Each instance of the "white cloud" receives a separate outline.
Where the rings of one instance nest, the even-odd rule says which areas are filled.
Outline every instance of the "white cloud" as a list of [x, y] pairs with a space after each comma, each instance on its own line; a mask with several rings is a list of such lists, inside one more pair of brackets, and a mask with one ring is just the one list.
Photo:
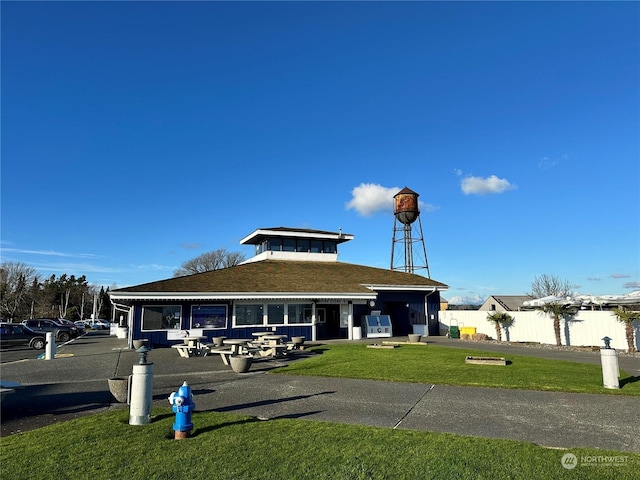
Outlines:
[[499, 178], [494, 175], [492, 175], [486, 178], [470, 176], [464, 178], [461, 182], [461, 188], [465, 195], [475, 194], [478, 195], [503, 193], [508, 190], [512, 190], [518, 187], [507, 180]]
[[545, 156], [540, 159], [538, 163], [539, 168], [544, 169], [554, 168], [556, 166], [561, 162], [565, 162], [569, 158], [569, 154], [562, 154], [559, 159], [557, 158], [552, 158], [548, 156]]
[[399, 192], [401, 188], [395, 187], [388, 188], [377, 184], [363, 184], [356, 187], [352, 190], [352, 199], [346, 205], [347, 210], [352, 209], [356, 210], [360, 215], [369, 216], [378, 211], [385, 210], [393, 212], [394, 203], [393, 196]]
[[116, 267], [105, 266], [83, 263], [36, 263], [29, 264], [40, 271], [56, 272], [63, 273], [84, 275], [88, 273], [117, 273], [123, 271]]
[[[352, 198], [346, 205], [346, 210], [354, 209], [361, 215], [366, 216], [370, 216], [379, 211], [384, 211], [393, 212], [394, 206], [394, 197], [401, 189], [397, 187], [386, 187], [376, 184], [363, 184], [356, 187], [352, 190]], [[425, 203], [419, 200], [417, 205], [421, 211], [432, 212], [439, 210], [439, 206]]]
[[448, 303], [451, 305], [482, 305], [486, 299], [477, 295], [476, 295], [472, 297], [466, 296], [455, 296], [448, 299]]
[[202, 248], [202, 245], [200, 243], [194, 242], [185, 242], [180, 245], [181, 248], [186, 249], [198, 249]]
[[631, 276], [626, 274], [613, 273], [609, 276], [612, 278], [617, 279], [627, 278], [631, 278]]
[[550, 158], [545, 156], [539, 161], [538, 165], [541, 169], [545, 169], [554, 167], [557, 165], [558, 161], [555, 159]]
[[139, 271], [154, 271], [171, 270], [176, 268], [177, 267], [173, 267], [159, 264], [143, 264], [139, 265], [136, 265], [134, 268]]
[[89, 258], [94, 258], [98, 256], [94, 254], [82, 253], [73, 254], [75, 253], [68, 253], [60, 252], [49, 250], [33, 250], [13, 248], [7, 248], [3, 247], [1, 252], [7, 252], [23, 254], [38, 255], [53, 256], [66, 257]]
[[640, 281], [634, 281], [632, 282], [627, 282], [623, 284], [623, 288], [628, 289], [640, 289]]

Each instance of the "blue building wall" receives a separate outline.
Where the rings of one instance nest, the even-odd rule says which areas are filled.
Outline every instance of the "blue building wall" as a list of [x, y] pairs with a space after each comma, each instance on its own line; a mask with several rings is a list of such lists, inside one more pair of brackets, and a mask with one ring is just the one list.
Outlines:
[[[382, 314], [391, 316], [394, 336], [403, 336], [414, 332], [414, 325], [419, 325], [428, 330], [429, 335], [439, 335], [438, 314], [440, 303], [439, 291], [433, 293], [397, 291], [398, 292], [379, 292], [375, 306], [363, 305], [353, 305], [354, 326], [361, 326], [363, 317], [370, 314], [374, 310], [380, 310]], [[168, 330], [142, 331], [142, 310], [145, 305], [162, 306], [163, 302], [135, 302], [133, 311], [132, 334], [134, 339], [148, 339], [150, 344], [156, 346], [166, 346], [180, 342], [180, 340], [168, 340]], [[252, 333], [268, 330], [274, 331], [272, 326], [240, 327], [232, 328], [232, 304], [228, 301], [226, 328], [205, 329], [202, 334], [210, 341], [217, 336], [248, 339], [253, 338]], [[332, 326], [329, 321], [325, 324], [317, 324], [317, 340], [332, 338], [348, 338], [347, 328], [337, 328], [335, 319]], [[303, 336], [309, 341], [312, 337], [312, 326], [284, 325], [286, 326], [275, 326], [275, 334], [291, 336]], [[186, 331], [191, 330], [191, 307], [200, 304], [195, 302], [164, 302], [165, 305], [180, 305], [182, 309], [179, 330]], [[339, 305], [326, 305], [327, 311], [333, 315], [339, 311]], [[425, 296], [427, 301], [427, 310], [425, 313]], [[225, 302], [214, 302], [219, 305]]]
[[[232, 306], [228, 302], [227, 307], [227, 320], [225, 328], [205, 329], [203, 334], [209, 342], [212, 341], [213, 337], [222, 336], [230, 338], [253, 339], [252, 333], [269, 330], [274, 332], [274, 334], [291, 336], [302, 336], [309, 340], [311, 339], [311, 326], [296, 326], [292, 325], [282, 326], [275, 326], [275, 332], [272, 326], [264, 326], [233, 328], [231, 327], [232, 321], [231, 316]], [[160, 305], [160, 302], [154, 302], [148, 303], [144, 303], [138, 303], [134, 304], [133, 325], [131, 326], [134, 339], [148, 339], [150, 344], [156, 346], [167, 346], [173, 344], [180, 343], [180, 340], [168, 340], [168, 330], [142, 331], [142, 313], [144, 305]], [[182, 314], [179, 330], [187, 331], [191, 329], [191, 307], [198, 303], [190, 302], [186, 303], [170, 302], [165, 304], [178, 305], [182, 306]], [[222, 304], [220, 301], [215, 304]]]

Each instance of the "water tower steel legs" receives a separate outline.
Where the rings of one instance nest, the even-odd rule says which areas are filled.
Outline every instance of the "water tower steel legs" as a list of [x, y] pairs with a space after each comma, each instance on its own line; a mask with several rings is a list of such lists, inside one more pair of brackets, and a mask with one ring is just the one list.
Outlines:
[[[407, 273], [416, 273], [417, 270], [425, 270], [427, 278], [431, 278], [427, 259], [426, 248], [423, 235], [421, 220], [418, 215], [417, 221], [410, 224], [402, 223], [396, 219], [394, 223], [391, 258], [391, 270], [403, 271]], [[403, 254], [403, 259], [396, 258], [396, 249], [400, 247], [402, 242]], [[420, 262], [424, 260], [424, 264], [420, 263], [417, 264], [416, 261]], [[412, 225], [416, 225], [416, 231]]]

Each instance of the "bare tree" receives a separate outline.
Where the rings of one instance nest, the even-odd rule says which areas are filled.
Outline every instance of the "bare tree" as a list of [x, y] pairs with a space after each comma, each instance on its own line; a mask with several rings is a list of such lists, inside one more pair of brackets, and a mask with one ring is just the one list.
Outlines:
[[220, 248], [183, 262], [179, 269], [174, 271], [174, 277], [199, 273], [225, 268], [237, 265], [246, 259], [242, 253], [234, 252], [229, 252], [224, 248]]
[[0, 315], [8, 317], [13, 320], [18, 310], [25, 307], [30, 289], [34, 281], [38, 282], [38, 277], [36, 269], [21, 262], [3, 262], [0, 266]]
[[239, 252], [227, 252], [227, 254], [225, 255], [223, 268], [231, 267], [237, 265], [241, 263], [246, 259], [245, 255]]
[[536, 276], [530, 286], [531, 291], [527, 294], [535, 298], [542, 298], [548, 296], [566, 297], [570, 295], [572, 290], [571, 288], [571, 284], [568, 280], [560, 278], [554, 275], [544, 274]]

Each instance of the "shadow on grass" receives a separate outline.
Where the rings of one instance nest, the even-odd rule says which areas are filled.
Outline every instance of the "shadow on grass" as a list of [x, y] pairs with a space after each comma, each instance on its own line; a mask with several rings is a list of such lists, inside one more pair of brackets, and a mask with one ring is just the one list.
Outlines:
[[[251, 417], [245, 419], [229, 422], [225, 422], [218, 424], [196, 429], [191, 436], [196, 437], [202, 434], [228, 427], [236, 425], [242, 425], [251, 423], [260, 422], [261, 420], [255, 417]], [[171, 438], [173, 438], [173, 434], [172, 432]]]
[[[297, 419], [308, 416], [317, 414], [323, 412], [320, 410], [316, 411], [311, 411], [302, 413], [281, 415], [279, 416], [267, 418], [256, 417], [252, 417], [241, 420], [231, 422], [227, 422], [196, 429], [191, 437], [195, 437], [209, 432], [219, 430], [226, 427], [237, 425], [241, 425], [259, 422], [270, 421], [284, 419]], [[173, 439], [173, 431], [171, 437]]]
[[304, 351], [307, 352], [310, 354], [321, 354], [329, 350], [329, 348], [325, 347], [313, 347], [313, 350]]
[[630, 384], [637, 382], [640, 382], [640, 376], [635, 377], [631, 376], [633, 377], [628, 377], [620, 380], [619, 382], [620, 388], [623, 388], [625, 385]]

